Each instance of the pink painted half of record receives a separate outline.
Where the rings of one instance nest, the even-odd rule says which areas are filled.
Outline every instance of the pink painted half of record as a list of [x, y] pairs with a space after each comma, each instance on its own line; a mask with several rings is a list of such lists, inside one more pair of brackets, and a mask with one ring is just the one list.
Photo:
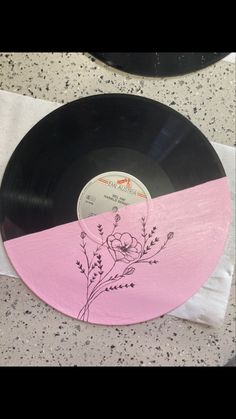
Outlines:
[[[194, 294], [212, 274], [223, 251], [230, 221], [230, 197], [226, 177], [187, 189], [156, 198], [152, 200], [149, 214], [146, 218], [146, 202], [121, 208], [118, 214], [108, 213], [88, 218], [81, 223], [74, 222], [4, 242], [5, 248], [17, 272], [31, 290], [46, 303], [65, 314], [92, 323], [112, 325], [130, 324], [152, 319], [170, 311], [182, 304]], [[94, 240], [94, 236], [99, 237], [99, 245]], [[117, 225], [112, 235], [113, 224]], [[95, 251], [103, 241], [101, 248]], [[91, 241], [90, 233], [94, 234]]]

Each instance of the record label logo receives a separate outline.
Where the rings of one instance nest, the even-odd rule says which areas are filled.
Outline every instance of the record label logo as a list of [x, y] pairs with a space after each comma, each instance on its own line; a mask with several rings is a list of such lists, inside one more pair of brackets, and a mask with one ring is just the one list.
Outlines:
[[132, 175], [124, 172], [111, 171], [109, 172], [103, 173], [91, 179], [82, 190], [79, 196], [77, 206], [77, 211], [78, 219], [82, 219], [86, 218], [110, 211], [116, 212], [121, 207], [138, 203], [151, 198], [149, 191], [141, 181]]

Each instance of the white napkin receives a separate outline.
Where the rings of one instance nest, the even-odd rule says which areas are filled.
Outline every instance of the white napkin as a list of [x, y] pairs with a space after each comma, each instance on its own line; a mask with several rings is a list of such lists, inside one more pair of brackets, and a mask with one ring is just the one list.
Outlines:
[[168, 314], [200, 323], [202, 323], [217, 326], [221, 325], [224, 319], [229, 297], [235, 262], [235, 152], [235, 148], [212, 142], [212, 144], [221, 160], [228, 178], [228, 181], [231, 194], [232, 210], [232, 216], [229, 234], [225, 250], [213, 274], [199, 290], [187, 302]]
[[[234, 267], [234, 216], [233, 218], [229, 237], [227, 245], [219, 263], [212, 276], [198, 292], [184, 304], [170, 313], [169, 314], [182, 318], [198, 322], [216, 326], [220, 325], [224, 318], [228, 301]], [[0, 183], [2, 178], [6, 165], [13, 151], [25, 134], [41, 119], [50, 112], [62, 105], [54, 103], [0, 90]], [[226, 146], [216, 143], [212, 143], [224, 166], [227, 175], [232, 196], [233, 213], [234, 215], [235, 193], [235, 151], [233, 147]], [[5, 275], [16, 278], [18, 277], [8, 258], [4, 249], [2, 241], [0, 239], [0, 275]]]

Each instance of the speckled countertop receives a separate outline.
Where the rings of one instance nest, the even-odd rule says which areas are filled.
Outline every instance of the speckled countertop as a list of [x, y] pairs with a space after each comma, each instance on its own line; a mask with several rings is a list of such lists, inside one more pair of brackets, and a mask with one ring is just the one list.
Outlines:
[[[39, 300], [17, 279], [0, 276], [0, 365], [33, 365], [130, 366], [144, 365], [149, 366], [223, 366], [235, 355], [235, 279], [233, 283], [225, 321], [220, 328], [213, 328], [185, 321], [168, 315], [139, 325], [122, 327], [107, 327], [90, 325], [66, 317], [52, 309]], [[92, 58], [88, 54], [74, 53], [53, 53], [39, 54], [15, 53], [13, 54], [0, 54], [0, 89], [47, 100], [65, 103], [87, 95], [112, 92], [131, 93], [152, 98], [169, 105], [186, 116], [212, 141], [230, 145], [235, 145], [235, 64], [222, 61], [201, 71], [185, 76], [170, 78], [144, 78], [117, 72]]]

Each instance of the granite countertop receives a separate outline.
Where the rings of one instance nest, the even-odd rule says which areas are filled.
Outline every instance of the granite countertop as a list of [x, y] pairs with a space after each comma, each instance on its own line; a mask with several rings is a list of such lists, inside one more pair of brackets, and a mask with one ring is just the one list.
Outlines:
[[[106, 327], [86, 324], [62, 315], [37, 299], [19, 279], [0, 276], [0, 365], [29, 365], [128, 366], [222, 366], [231, 360], [235, 353], [235, 279], [233, 283], [227, 313], [224, 323], [220, 328], [214, 328], [189, 322], [167, 315], [155, 320], [136, 325], [121, 327]], [[235, 142], [235, 98], [234, 94], [235, 72], [235, 65], [229, 62], [221, 61], [199, 72], [179, 77], [154, 79], [139, 77], [117, 72], [92, 58], [88, 53], [5, 53], [0, 55], [0, 89], [47, 100], [65, 103], [81, 97], [94, 94], [116, 92], [142, 95], [162, 102], [179, 111], [188, 118], [212, 141], [233, 146]]]

